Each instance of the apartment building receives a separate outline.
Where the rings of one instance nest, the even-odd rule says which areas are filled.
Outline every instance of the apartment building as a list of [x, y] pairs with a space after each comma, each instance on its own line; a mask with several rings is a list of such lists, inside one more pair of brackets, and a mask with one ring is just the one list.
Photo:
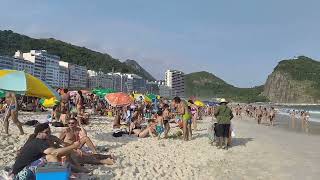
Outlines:
[[184, 74], [183, 72], [176, 70], [167, 70], [165, 74], [165, 85], [172, 88], [174, 97], [175, 96], [184, 97], [185, 95], [185, 89]]

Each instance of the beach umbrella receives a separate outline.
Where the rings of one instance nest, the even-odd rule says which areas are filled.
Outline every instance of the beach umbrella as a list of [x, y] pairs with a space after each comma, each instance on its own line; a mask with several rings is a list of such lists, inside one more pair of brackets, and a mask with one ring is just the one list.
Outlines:
[[92, 93], [95, 94], [101, 98], [106, 96], [107, 94], [111, 93], [115, 93], [116, 91], [110, 88], [103, 89], [99, 88], [100, 89], [96, 89], [92, 90]]
[[60, 102], [55, 98], [45, 99], [43, 98], [39, 100], [39, 102], [42, 106], [47, 108], [51, 108], [58, 104]]
[[50, 98], [55, 97], [56, 99], [60, 99], [60, 98], [59, 94], [48, 85], [44, 82], [37, 78], [29, 74], [22, 71], [10, 70], [0, 70], [0, 89], [3, 90], [8, 91], [12, 91], [18, 94], [35, 97], [42, 98]]
[[142, 94], [137, 94], [139, 93], [133, 95], [134, 99], [138, 101], [142, 101], [143, 99], [143, 101], [151, 103], [152, 101], [149, 97]]
[[200, 107], [206, 106], [205, 105], [202, 101], [198, 100], [197, 100], [193, 103], [196, 105]]
[[117, 92], [119, 93], [110, 93], [105, 96], [105, 98], [110, 105], [113, 106], [119, 107], [120, 106], [127, 106], [131, 104], [132, 104], [133, 101], [131, 97], [127, 94], [122, 92]]
[[152, 100], [153, 99], [157, 99], [157, 95], [153, 94], [147, 94], [146, 96]]
[[5, 96], [5, 91], [1, 90], [0, 91], [0, 98], [6, 97]]

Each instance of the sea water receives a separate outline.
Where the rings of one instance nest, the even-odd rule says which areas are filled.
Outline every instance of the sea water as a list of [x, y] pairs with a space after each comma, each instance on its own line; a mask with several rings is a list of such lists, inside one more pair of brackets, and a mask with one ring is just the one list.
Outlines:
[[294, 110], [297, 111], [298, 111], [298, 113], [297, 117], [300, 117], [300, 112], [303, 111], [309, 112], [310, 116], [309, 120], [312, 121], [316, 122], [320, 122], [320, 105], [279, 105], [277, 106], [278, 112], [279, 114], [288, 115], [289, 117], [289, 113]]

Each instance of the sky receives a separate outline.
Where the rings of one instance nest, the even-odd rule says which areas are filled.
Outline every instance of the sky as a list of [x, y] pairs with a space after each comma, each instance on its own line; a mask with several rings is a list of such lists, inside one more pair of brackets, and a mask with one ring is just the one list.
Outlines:
[[121, 60], [134, 59], [157, 79], [164, 79], [164, 73], [166, 69], [176, 69], [188, 73], [200, 71], [207, 71], [216, 75], [231, 84], [240, 87], [250, 87], [264, 84], [268, 76], [280, 60], [302, 55], [316, 59], [320, 59], [320, 0], [200, 0], [163, 0], [159, 1], [145, 0], [67, 0], [30, 0], [26, 1], [8, 0], [0, 0], [0, 30], [10, 30], [36, 38], [54, 38], [77, 45], [82, 46], [101, 52], [109, 54], [113, 57]]

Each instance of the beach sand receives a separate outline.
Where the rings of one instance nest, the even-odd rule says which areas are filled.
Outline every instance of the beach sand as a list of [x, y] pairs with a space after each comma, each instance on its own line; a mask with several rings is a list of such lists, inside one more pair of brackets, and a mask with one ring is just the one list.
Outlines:
[[[114, 154], [117, 158], [116, 164], [111, 166], [86, 166], [93, 171], [93, 177], [100, 179], [216, 179], [291, 179], [319, 179], [320, 173], [320, 169], [319, 136], [293, 132], [262, 125], [257, 125], [253, 119], [233, 120], [236, 136], [233, 140], [233, 145], [228, 151], [218, 149], [214, 146], [211, 146], [207, 137], [207, 128], [210, 124], [211, 118], [206, 118], [198, 123], [199, 130], [195, 132], [191, 141], [185, 142], [178, 137], [166, 139], [149, 138], [139, 139], [135, 137], [126, 135], [122, 137], [116, 138], [112, 137], [112, 120], [104, 117], [93, 117], [90, 125], [85, 127], [93, 141], [100, 148], [108, 148], [110, 153]], [[10, 132], [14, 135], [6, 136], [1, 132], [0, 150], [0, 170], [13, 164], [16, 151], [25, 141], [28, 135], [23, 136], [19, 136], [17, 128], [12, 124], [10, 124]], [[46, 113], [36, 115], [33, 113], [24, 113], [20, 116], [20, 120], [24, 121], [31, 119], [46, 118]], [[32, 134], [33, 128], [24, 126], [24, 128], [28, 134]], [[53, 135], [58, 133], [63, 129], [52, 127]], [[173, 130], [171, 135], [177, 132], [177, 130]], [[82, 179], [87, 179], [87, 176], [83, 176]]]

